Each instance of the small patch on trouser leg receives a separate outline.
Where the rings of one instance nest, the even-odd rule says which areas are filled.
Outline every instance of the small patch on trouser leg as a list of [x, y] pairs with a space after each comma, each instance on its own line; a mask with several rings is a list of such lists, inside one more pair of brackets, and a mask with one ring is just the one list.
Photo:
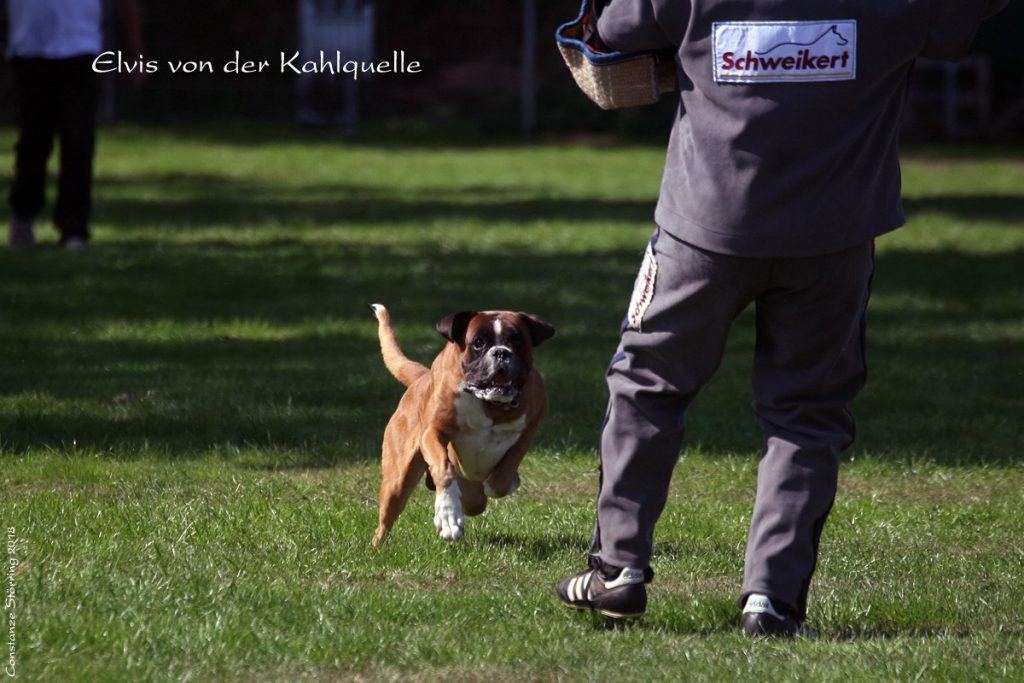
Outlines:
[[652, 242], [646, 248], [641, 266], [635, 282], [627, 313], [627, 328], [641, 330], [643, 318], [653, 299], [658, 266]]

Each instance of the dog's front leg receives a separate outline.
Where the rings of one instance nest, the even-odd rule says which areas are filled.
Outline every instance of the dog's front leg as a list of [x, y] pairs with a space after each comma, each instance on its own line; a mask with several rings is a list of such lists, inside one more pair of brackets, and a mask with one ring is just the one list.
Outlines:
[[539, 374], [535, 374], [533, 380], [535, 389], [534, 394], [537, 398], [533, 405], [535, 411], [528, 419], [527, 425], [520, 437], [505, 454], [484, 482], [484, 492], [488, 498], [498, 498], [510, 495], [516, 491], [520, 485], [519, 468], [536, 435], [542, 420], [547, 414], [549, 407], [543, 381]]
[[462, 509], [461, 492], [447, 453], [448, 442], [434, 429], [425, 432], [421, 440], [421, 451], [427, 464], [436, 487], [434, 525], [443, 540], [451, 542], [460, 540], [464, 536], [465, 520]]
[[434, 525], [442, 540], [453, 542], [460, 540], [464, 536], [465, 520], [462, 508], [461, 491], [457, 480], [453, 479], [447, 487], [437, 489], [435, 497], [435, 506]]
[[488, 498], [501, 498], [512, 494], [518, 489], [520, 482], [518, 470], [532, 442], [537, 430], [533, 427], [526, 430], [504, 456], [484, 482], [484, 492]]

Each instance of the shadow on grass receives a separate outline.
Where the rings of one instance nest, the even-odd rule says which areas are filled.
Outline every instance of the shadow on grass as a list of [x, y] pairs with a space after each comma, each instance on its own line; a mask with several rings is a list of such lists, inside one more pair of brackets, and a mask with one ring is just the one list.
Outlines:
[[[141, 215], [148, 223], [177, 225], [177, 229], [202, 229], [211, 225], [272, 226], [276, 231], [281, 224], [308, 225], [343, 225], [347, 223], [403, 223], [422, 224], [434, 220], [456, 217], [490, 222], [581, 221], [652, 222], [654, 206], [651, 200], [615, 200], [604, 197], [574, 198], [557, 197], [547, 198], [524, 197], [499, 185], [483, 183], [449, 190], [402, 188], [400, 192], [390, 185], [305, 184], [287, 187], [199, 172], [154, 174], [137, 179], [97, 179], [97, 193], [112, 192], [112, 196], [98, 207], [97, 221], [135, 228]], [[904, 203], [908, 217], [923, 213], [936, 213], [966, 220], [998, 222], [1019, 230], [1024, 223], [1024, 195], [952, 195], [905, 198]]]
[[[539, 367], [550, 375], [563, 365], [575, 393], [591, 387], [606, 362], [620, 316], [600, 308], [615, 290], [627, 291], [635, 263], [635, 253], [598, 253], [561, 257], [509, 255], [494, 261], [432, 245], [406, 249], [350, 245], [311, 250], [297, 243], [277, 242], [273, 245], [142, 248], [130, 245], [100, 245], [73, 262], [57, 251], [0, 252], [0, 266], [10, 278], [3, 294], [8, 323], [0, 328], [0, 340], [10, 361], [0, 368], [0, 432], [5, 450], [72, 444], [131, 457], [132, 450], [145, 449], [179, 458], [229, 442], [308, 452], [311, 463], [364, 457], [378, 450], [380, 433], [403, 390], [381, 364], [369, 301], [387, 302], [407, 353], [426, 362], [443, 346], [432, 324], [454, 309], [505, 306], [539, 313], [558, 322], [560, 339], [591, 360], [577, 366], [566, 362], [565, 346], [547, 345], [537, 352]], [[581, 350], [581, 339], [603, 318], [606, 344]], [[562, 293], [551, 290], [550, 274], [562, 272], [572, 282]], [[504, 283], [483, 291], [480, 282]]]
[[937, 638], [950, 639], [967, 639], [977, 637], [978, 632], [967, 629], [946, 627], [936, 625], [931, 627], [882, 627], [866, 626], [862, 627], [840, 626], [820, 633], [820, 639], [830, 641], [842, 641], [847, 642], [914, 638], [925, 639]]
[[[706, 597], [701, 600], [701, 607], [692, 609], [667, 605], [657, 598], [642, 619], [626, 620], [608, 618], [596, 612], [587, 612], [585, 617], [595, 631], [618, 632], [646, 631], [667, 632], [682, 636], [708, 637], [732, 634], [738, 638], [746, 638], [741, 635], [739, 610], [733, 600]], [[810, 623], [814, 635], [794, 638], [760, 639], [752, 642], [788, 647], [816, 641], [832, 643], [918, 639], [971, 640], [983, 633], [992, 633], [991, 629], [974, 630], [940, 625], [921, 627], [917, 626], [897, 627], [835, 625], [830, 628], [818, 629], [811, 618]], [[1007, 640], [1024, 635], [1024, 628], [1014, 625], [999, 631]]]
[[[330, 183], [283, 186], [201, 172], [152, 173], [140, 178], [97, 178], [97, 196], [108, 195], [97, 207], [96, 221], [126, 228], [136, 228], [142, 215], [147, 225], [172, 226], [175, 231], [200, 231], [213, 225], [279, 231], [281, 225], [312, 226], [383, 223], [420, 225], [437, 220], [457, 218], [494, 223], [525, 223], [539, 220], [556, 221], [652, 222], [655, 204], [650, 199], [618, 200], [601, 197], [568, 198], [560, 197], [542, 198], [527, 196], [497, 184], [482, 183], [440, 191], [435, 188], [401, 188], [388, 185]], [[967, 194], [910, 197], [903, 199], [908, 218], [933, 213], [970, 221], [984, 221], [1015, 229], [1024, 228], [1024, 194]], [[9, 184], [10, 175], [0, 174], [0, 186]]]
[[[0, 268], [5, 274], [1, 336], [6, 361], [0, 368], [0, 442], [4, 451], [18, 453], [34, 448], [90, 448], [120, 459], [145, 453], [188, 458], [230, 443], [289, 452], [290, 466], [317, 466], [376, 457], [381, 432], [402, 391], [379, 361], [369, 301], [388, 302], [407, 353], [426, 362], [441, 348], [432, 323], [454, 309], [504, 307], [533, 311], [553, 321], [559, 333], [536, 354], [552, 397], [552, 412], [541, 431], [538, 448], [591, 451], [595, 446], [605, 400], [603, 376], [639, 258], [634, 248], [553, 254], [421, 244], [392, 247], [341, 243], [314, 248], [282, 238], [270, 244], [185, 246], [104, 244], [72, 260], [55, 251], [0, 252]], [[890, 250], [879, 255], [874, 307], [869, 315], [871, 381], [854, 409], [860, 421], [860, 446], [880, 455], [927, 457], [952, 464], [1016, 461], [1023, 438], [1019, 417], [1024, 411], [1018, 368], [1024, 367], [1024, 349], [1012, 327], [1024, 317], [1019, 280], [1024, 254], [921, 253]], [[748, 314], [736, 324], [722, 369], [691, 410], [689, 439], [711, 452], [754, 452], [760, 440], [748, 403], [753, 334]], [[906, 300], [919, 303], [906, 309], [888, 302]], [[268, 468], [280, 463], [270, 454]]]
[[998, 223], [1012, 229], [1024, 229], [1024, 194], [1017, 195], [995, 195], [929, 196], [908, 198], [904, 198], [904, 206], [909, 220], [923, 213], [936, 213], [970, 221], [982, 221]]
[[567, 534], [556, 536], [547, 536], [525, 535], [512, 532], [487, 533], [480, 539], [483, 543], [503, 549], [513, 549], [524, 559], [540, 561], [545, 561], [553, 557], [564, 557], [567, 553], [580, 551], [581, 539], [577, 536]]
[[97, 208], [97, 221], [125, 227], [136, 227], [140, 216], [145, 216], [147, 224], [173, 224], [180, 230], [201, 230], [213, 225], [237, 226], [252, 229], [267, 227], [277, 231], [281, 225], [310, 226], [383, 223], [420, 225], [440, 219], [470, 219], [488, 222], [521, 223], [542, 220], [640, 222], [653, 220], [654, 205], [649, 200], [618, 200], [603, 198], [550, 198], [524, 197], [499, 186], [483, 184], [448, 190], [403, 188], [399, 191], [387, 185], [304, 184], [296, 187], [271, 186], [209, 173], [148, 175], [143, 179], [97, 180], [98, 193], [111, 192], [112, 196]]
[[725, 634], [739, 634], [739, 613], [734, 598], [720, 596], [701, 596], [699, 605], [689, 604], [685, 606], [672, 602], [671, 596], [656, 593], [652, 587], [647, 612], [640, 619], [613, 619], [596, 612], [585, 612], [583, 618], [589, 621], [592, 628], [597, 631], [618, 632], [649, 631], [686, 636], [704, 637]]
[[[189, 144], [211, 144], [219, 147], [232, 146], [245, 149], [263, 145], [298, 145], [332, 149], [341, 154], [353, 148], [371, 147], [375, 149], [470, 150], [501, 148], [521, 148], [525, 141], [518, 125], [509, 126], [507, 121], [495, 121], [479, 117], [465, 119], [444, 116], [426, 119], [421, 114], [411, 119], [387, 121], [384, 125], [376, 125], [370, 120], [352, 137], [328, 134], [320, 127], [300, 127], [293, 124], [255, 124], [247, 118], [242, 125], [210, 125], [205, 121], [199, 126], [165, 125], [137, 128], [117, 126], [117, 139], [148, 142], [154, 134]], [[541, 133], [529, 141], [531, 145], [549, 143], [554, 147], [574, 144], [599, 145], [604, 147], [645, 145], [663, 151], [667, 129], [653, 130], [642, 122], [638, 125], [634, 116], [633, 125], [594, 133], [581, 131], [580, 120], [573, 120], [568, 127], [570, 132]], [[673, 115], [670, 103], [663, 113], [666, 121]], [[984, 153], [1001, 148], [981, 147], [978, 153]], [[618, 118], [629, 117], [630, 112], [621, 111]]]

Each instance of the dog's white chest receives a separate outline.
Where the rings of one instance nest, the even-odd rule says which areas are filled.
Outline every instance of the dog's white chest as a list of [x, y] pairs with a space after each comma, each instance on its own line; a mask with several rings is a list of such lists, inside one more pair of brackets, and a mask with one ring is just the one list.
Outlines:
[[496, 422], [487, 415], [482, 401], [471, 394], [463, 392], [456, 399], [455, 404], [459, 433], [452, 443], [464, 477], [471, 480], [481, 481], [485, 479], [512, 446], [520, 437], [526, 426], [526, 416], [522, 415], [518, 419], [504, 423]]

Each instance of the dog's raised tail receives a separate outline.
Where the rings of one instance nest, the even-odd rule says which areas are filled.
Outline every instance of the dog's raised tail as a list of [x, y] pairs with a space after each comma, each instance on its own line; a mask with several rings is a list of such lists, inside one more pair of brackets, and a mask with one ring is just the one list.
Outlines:
[[378, 333], [383, 360], [386, 367], [393, 376], [406, 386], [410, 385], [417, 379], [430, 371], [425, 366], [406, 357], [399, 345], [390, 321], [390, 316], [384, 305], [377, 303], [371, 305], [378, 322]]

